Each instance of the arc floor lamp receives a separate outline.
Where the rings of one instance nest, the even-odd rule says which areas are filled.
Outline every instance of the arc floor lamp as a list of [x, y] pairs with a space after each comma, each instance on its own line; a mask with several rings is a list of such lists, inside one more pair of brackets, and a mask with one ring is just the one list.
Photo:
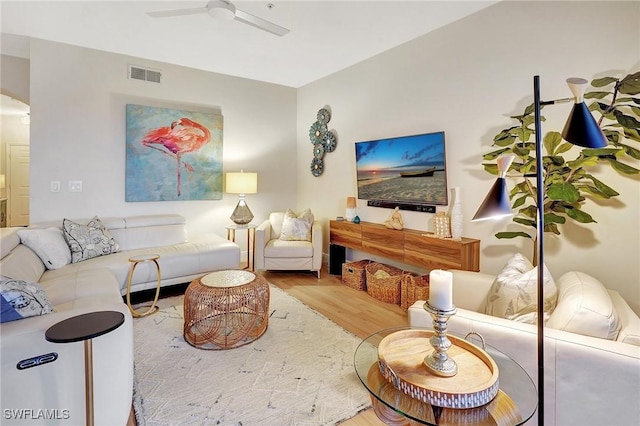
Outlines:
[[[541, 101], [540, 96], [540, 76], [534, 76], [534, 115], [535, 137], [535, 158], [537, 223], [536, 230], [536, 253], [538, 261], [537, 276], [537, 341], [538, 397], [538, 425], [544, 425], [544, 322], [540, 319], [544, 318], [544, 296], [543, 292], [544, 274], [544, 201], [545, 195], [542, 153], [541, 110], [542, 106], [575, 101], [562, 133], [563, 139], [572, 144], [588, 148], [603, 148], [609, 143], [583, 100], [588, 81], [580, 78], [570, 78], [566, 81], [575, 97], [550, 101]], [[498, 159], [499, 176], [485, 199], [474, 216], [472, 220], [494, 219], [512, 215], [509, 196], [506, 184], [505, 176], [515, 156], [508, 155]]]

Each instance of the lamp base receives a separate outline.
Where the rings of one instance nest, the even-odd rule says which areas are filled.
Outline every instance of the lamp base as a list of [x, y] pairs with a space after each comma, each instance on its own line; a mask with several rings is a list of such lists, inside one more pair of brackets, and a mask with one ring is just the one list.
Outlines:
[[247, 225], [253, 220], [254, 216], [246, 204], [243, 198], [241, 198], [238, 203], [231, 216], [230, 217], [231, 220], [238, 225]]

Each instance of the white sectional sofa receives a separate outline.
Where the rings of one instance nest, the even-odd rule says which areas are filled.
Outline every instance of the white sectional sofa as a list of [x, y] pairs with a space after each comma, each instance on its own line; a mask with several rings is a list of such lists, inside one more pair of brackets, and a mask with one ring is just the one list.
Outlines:
[[[559, 290], [558, 302], [545, 327], [545, 358], [544, 363], [545, 425], [618, 425], [625, 426], [640, 425], [640, 319], [617, 292], [605, 289], [602, 293], [592, 292], [595, 279], [580, 273], [568, 272], [555, 281]], [[453, 302], [458, 312], [449, 319], [448, 331], [463, 336], [473, 331], [481, 334], [487, 343], [507, 354], [525, 369], [537, 384], [537, 326], [484, 314], [487, 296], [496, 276], [481, 273], [454, 270], [453, 275]], [[410, 326], [432, 328], [432, 320], [423, 307], [425, 301], [417, 301], [408, 310]], [[592, 336], [609, 334], [615, 329], [615, 340]], [[537, 424], [537, 415], [526, 424]], [[582, 334], [569, 330], [580, 330]]]
[[[187, 236], [185, 219], [178, 215], [152, 215], [116, 218], [100, 218], [120, 247], [118, 252], [63, 266], [57, 269], [46, 269], [42, 260], [33, 250], [21, 243], [18, 232], [21, 228], [0, 228], [0, 276], [40, 283], [54, 308], [54, 313], [2, 323], [0, 327], [1, 382], [0, 405], [3, 425], [63, 424], [75, 425], [84, 423], [85, 405], [83, 346], [81, 342], [61, 344], [45, 341], [45, 332], [51, 326], [67, 318], [94, 311], [109, 310], [122, 312], [125, 316], [125, 323], [115, 330], [93, 340], [95, 420], [96, 425], [125, 425], [131, 409], [133, 382], [133, 332], [132, 317], [122, 297], [125, 293], [130, 257], [142, 254], [159, 254], [163, 286], [188, 282], [210, 271], [237, 268], [240, 262], [240, 247], [215, 234], [207, 234]], [[156, 287], [156, 266], [145, 262], [136, 268], [132, 283], [132, 292]], [[22, 361], [51, 353], [58, 354], [55, 361], [23, 369], [18, 368]], [[37, 224], [29, 228], [61, 227], [61, 221]]]

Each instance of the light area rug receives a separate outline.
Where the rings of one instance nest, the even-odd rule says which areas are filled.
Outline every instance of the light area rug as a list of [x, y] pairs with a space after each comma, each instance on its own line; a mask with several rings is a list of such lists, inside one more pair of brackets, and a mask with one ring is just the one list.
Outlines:
[[226, 350], [204, 350], [195, 348], [185, 342], [182, 334], [183, 320], [183, 295], [159, 300], [160, 312], [148, 317], [134, 319], [135, 358], [134, 411], [139, 426], [182, 425], [230, 425], [301, 426], [336, 425], [370, 406], [369, 395], [355, 374], [352, 355], [361, 340], [277, 287], [270, 285], [271, 294], [268, 327], [264, 335], [254, 342], [238, 348]]

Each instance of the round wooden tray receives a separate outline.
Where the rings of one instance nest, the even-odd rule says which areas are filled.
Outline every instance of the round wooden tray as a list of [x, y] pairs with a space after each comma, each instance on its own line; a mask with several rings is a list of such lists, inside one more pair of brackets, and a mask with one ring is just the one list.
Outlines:
[[[450, 426], [474, 425], [481, 426], [508, 426], [522, 423], [523, 419], [516, 404], [507, 394], [500, 390], [494, 398], [488, 404], [478, 407], [467, 409], [457, 409], [436, 407], [410, 397], [398, 390], [382, 376], [378, 367], [374, 363], [370, 368], [367, 378], [368, 385], [378, 396], [371, 395], [372, 406], [377, 416], [386, 424], [392, 426], [404, 426], [418, 424], [408, 419], [418, 419], [422, 422], [426, 421], [430, 424], [434, 424]], [[387, 403], [392, 403], [392, 409]], [[379, 400], [387, 401], [385, 404]]]
[[484, 351], [466, 340], [447, 335], [452, 344], [446, 354], [457, 363], [458, 373], [452, 377], [442, 377], [431, 374], [423, 364], [423, 359], [433, 351], [429, 340], [434, 332], [430, 330], [403, 330], [391, 334], [382, 339], [378, 347], [379, 368], [382, 375], [397, 389], [414, 398], [432, 405], [441, 407], [463, 409], [478, 407], [488, 403], [495, 397], [499, 390], [498, 367], [491, 357]]

